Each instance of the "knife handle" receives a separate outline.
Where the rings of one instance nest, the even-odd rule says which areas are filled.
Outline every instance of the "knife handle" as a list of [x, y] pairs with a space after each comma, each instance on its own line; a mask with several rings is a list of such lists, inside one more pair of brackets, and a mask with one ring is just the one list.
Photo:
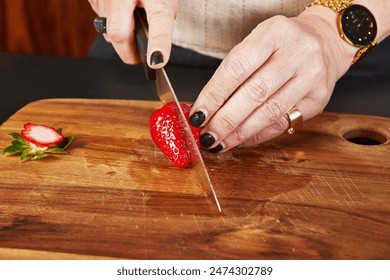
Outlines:
[[138, 52], [140, 56], [144, 66], [146, 79], [151, 80], [156, 80], [156, 71], [148, 66], [147, 61], [147, 56], [148, 34], [148, 24], [145, 10], [141, 8], [136, 8], [134, 12], [135, 26], [135, 34]]

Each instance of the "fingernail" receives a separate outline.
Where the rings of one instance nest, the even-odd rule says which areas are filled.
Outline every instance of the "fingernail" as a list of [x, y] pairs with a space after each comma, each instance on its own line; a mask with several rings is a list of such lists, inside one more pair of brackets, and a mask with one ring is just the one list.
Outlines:
[[152, 53], [150, 60], [150, 64], [152, 65], [156, 65], [162, 63], [163, 63], [164, 59], [163, 61], [163, 56], [161, 52], [160, 51], [156, 51]]
[[94, 26], [97, 33], [106, 33], [106, 18], [104, 17], [96, 17], [94, 20]]
[[214, 144], [215, 140], [215, 139], [211, 134], [207, 133], [201, 135], [200, 140], [201, 145], [205, 148], [209, 148], [210, 147]]
[[190, 117], [190, 120], [191, 124], [195, 127], [200, 127], [205, 120], [205, 114], [203, 112], [199, 111], [195, 113]]
[[223, 148], [222, 144], [220, 142], [217, 146], [211, 149], [209, 149], [210, 152], [215, 154], [216, 153], [220, 152]]

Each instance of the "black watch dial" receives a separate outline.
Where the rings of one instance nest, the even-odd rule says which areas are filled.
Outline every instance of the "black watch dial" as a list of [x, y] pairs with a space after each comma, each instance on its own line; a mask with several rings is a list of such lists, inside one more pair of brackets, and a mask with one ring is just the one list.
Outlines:
[[361, 47], [368, 45], [375, 40], [377, 32], [377, 27], [375, 19], [371, 12], [366, 8], [360, 5], [351, 5], [343, 11], [340, 20], [340, 27], [345, 35], [346, 39], [353, 45]]

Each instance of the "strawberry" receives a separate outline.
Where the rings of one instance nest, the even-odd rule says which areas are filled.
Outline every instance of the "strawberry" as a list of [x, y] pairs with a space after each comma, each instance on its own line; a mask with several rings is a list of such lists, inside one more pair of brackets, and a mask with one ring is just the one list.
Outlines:
[[[177, 166], [181, 168], [187, 167], [191, 165], [191, 158], [182, 133], [179, 122], [179, 112], [175, 102], [170, 102], [154, 112], [150, 117], [149, 122], [151, 136], [154, 142], [171, 161]], [[189, 121], [189, 115], [190, 107], [184, 103], [180, 103], [181, 107], [190, 126], [193, 135], [199, 148], [200, 129], [192, 126]]]
[[38, 146], [47, 147], [56, 144], [60, 142], [64, 139], [63, 135], [53, 128], [43, 125], [38, 125], [31, 123], [26, 123], [25, 125], [24, 123], [24, 128], [21, 132], [22, 137], [26, 139], [28, 141]]
[[10, 146], [7, 147], [3, 152], [3, 156], [9, 156], [17, 154], [20, 154], [20, 161], [25, 162], [31, 160], [36, 160], [45, 158], [52, 154], [63, 154], [67, 152], [65, 150], [74, 138], [72, 136], [64, 137], [62, 134], [62, 128], [56, 129], [43, 125], [38, 125], [30, 123], [26, 123], [20, 134], [14, 132], [9, 134], [13, 140]]

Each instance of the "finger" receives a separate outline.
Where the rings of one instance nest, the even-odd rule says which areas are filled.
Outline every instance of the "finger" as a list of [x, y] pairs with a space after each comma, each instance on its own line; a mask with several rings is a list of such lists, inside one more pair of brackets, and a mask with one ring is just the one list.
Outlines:
[[[217, 142], [223, 139], [232, 132], [236, 130], [239, 125], [251, 114], [266, 102], [267, 100], [293, 77], [296, 71], [296, 64], [290, 63], [284, 63], [289, 59], [275, 53], [259, 70], [244, 82], [224, 105], [213, 117], [204, 129], [207, 133], [211, 133]], [[283, 106], [277, 107], [273, 104], [268, 110], [272, 110], [269, 114], [264, 117], [271, 118], [270, 123], [279, 118], [280, 112], [275, 111], [279, 109], [283, 110]], [[283, 91], [289, 93], [296, 88], [289, 89], [292, 87], [303, 87], [297, 81]], [[282, 95], [274, 102], [289, 102], [286, 98]], [[238, 103], [241, 110], [237, 110]], [[278, 99], [283, 99], [282, 101]]]
[[133, 12], [136, 5], [134, 1], [112, 0], [111, 5], [107, 13], [107, 32], [106, 36], [112, 44], [117, 53], [122, 60], [126, 63], [131, 64], [135, 64], [140, 63], [140, 58], [138, 54], [135, 42], [134, 27], [134, 23]]
[[[109, 3], [108, 1], [104, 1], [100, 2], [97, 0], [89, 0], [89, 2], [94, 12], [100, 17], [108, 18], [107, 17], [107, 12]], [[111, 43], [110, 39], [109, 38], [106, 33], [102, 33], [103, 36], [106, 41], [106, 42]]]
[[111, 43], [111, 41], [106, 33], [104, 33], [102, 34], [107, 43]]
[[[289, 127], [289, 123], [286, 115], [285, 115], [272, 124], [250, 138], [242, 143], [240, 146], [251, 146], [268, 141], [286, 132]], [[322, 112], [322, 109], [318, 107], [318, 103], [313, 98], [309, 97], [305, 97], [294, 106], [301, 112], [304, 121], [309, 119]]]
[[99, 8], [99, 1], [97, 0], [88, 0], [94, 12], [100, 16], [101, 16]]
[[246, 141], [257, 133], [274, 124], [279, 127], [282, 125], [279, 121], [292, 106], [299, 103], [302, 98], [309, 92], [311, 85], [302, 83], [300, 79], [296, 78], [286, 83], [286, 84], [258, 108], [238, 127], [223, 140], [224, 151], [230, 149]]
[[147, 56], [147, 60], [150, 67], [156, 69], [165, 66], [169, 59], [171, 50], [173, 27], [175, 15], [174, 7], [172, 1], [164, 0], [145, 1], [144, 4], [149, 26], [149, 32]]
[[286, 116], [284, 116], [272, 124], [240, 144], [243, 147], [256, 145], [260, 143], [265, 142], [274, 138], [284, 133], [289, 127], [289, 122]]
[[[267, 36], [268, 32], [258, 28], [253, 31], [251, 35], [244, 39], [241, 43], [234, 47], [222, 62], [210, 80], [203, 89], [199, 95], [191, 110], [190, 115], [201, 112], [204, 117], [203, 126], [211, 119], [216, 112], [226, 101], [236, 89], [262, 65], [265, 63], [277, 48], [273, 40], [272, 36]], [[261, 41], [261, 49], [259, 43]]]

